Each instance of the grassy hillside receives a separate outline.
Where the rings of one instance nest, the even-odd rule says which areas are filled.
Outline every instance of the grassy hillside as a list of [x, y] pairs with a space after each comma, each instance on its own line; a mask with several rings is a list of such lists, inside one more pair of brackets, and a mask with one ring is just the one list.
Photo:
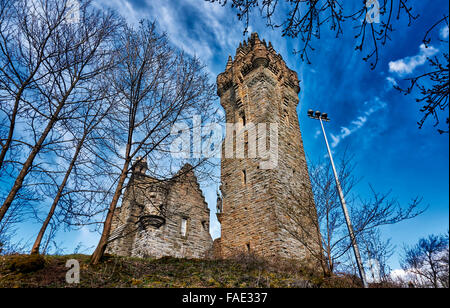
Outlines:
[[[275, 287], [359, 287], [351, 278], [335, 277], [325, 279], [318, 274], [298, 267], [295, 263], [287, 263], [274, 265], [256, 258], [249, 257], [232, 260], [203, 260], [170, 258], [154, 259], [145, 259], [108, 256], [101, 264], [94, 266], [89, 265], [89, 256], [83, 255], [69, 255], [65, 256], [0, 256], [0, 288], [11, 287], [92, 287], [112, 288], [114, 287], [175, 288], [195, 287], [200, 288], [219, 288]], [[68, 268], [64, 267], [68, 259], [77, 259], [80, 265], [80, 284], [75, 285], [67, 284], [65, 278]]]

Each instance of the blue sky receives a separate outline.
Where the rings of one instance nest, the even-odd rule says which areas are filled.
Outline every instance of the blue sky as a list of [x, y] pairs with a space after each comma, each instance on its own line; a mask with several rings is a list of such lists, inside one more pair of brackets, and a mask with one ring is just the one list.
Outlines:
[[[258, 32], [260, 37], [272, 42], [275, 50], [281, 54], [290, 68], [298, 72], [301, 82], [300, 103], [298, 107], [300, 126], [307, 157], [314, 160], [325, 155], [326, 151], [318, 122], [308, 119], [305, 112], [310, 108], [327, 112], [332, 120], [325, 125], [335, 157], [348, 146], [355, 154], [358, 165], [356, 173], [364, 179], [356, 188], [356, 192], [368, 197], [370, 183], [378, 191], [385, 192], [392, 189], [392, 195], [405, 205], [415, 196], [423, 196], [423, 205], [429, 205], [429, 209], [420, 217], [383, 229], [385, 236], [391, 238], [399, 251], [403, 243], [412, 244], [420, 237], [433, 233], [444, 233], [449, 227], [449, 165], [449, 135], [438, 135], [431, 118], [420, 131], [415, 123], [422, 117], [413, 95], [405, 96], [392, 89], [392, 84], [415, 74], [426, 68], [425, 57], [436, 51], [448, 50], [448, 46], [436, 40], [432, 41], [432, 48], [426, 49], [420, 48], [425, 29], [448, 11], [448, 2], [439, 0], [429, 1], [411, 1], [411, 5], [422, 16], [410, 27], [406, 27], [407, 19], [397, 20], [392, 38], [380, 51], [380, 60], [376, 69], [371, 71], [369, 65], [360, 59], [366, 54], [355, 51], [354, 29], [346, 26], [343, 37], [336, 39], [331, 31], [323, 31], [321, 40], [312, 42], [317, 49], [310, 54], [312, 64], [308, 65], [292, 54], [292, 50], [299, 47], [298, 41], [281, 38], [279, 30], [268, 29], [259, 18], [251, 18], [249, 32]], [[155, 19], [161, 31], [165, 31], [174, 45], [199, 58], [205, 63], [213, 81], [224, 70], [228, 55], [234, 56], [236, 48], [243, 39], [244, 26], [228, 6], [224, 7], [199, 0], [96, 0], [97, 5], [115, 7], [130, 23], [135, 24], [142, 18]], [[85, 228], [81, 231], [59, 235], [68, 251], [81, 240], [88, 247], [96, 244], [98, 235]], [[211, 232], [214, 238], [220, 236], [219, 225], [215, 217], [216, 187], [203, 187], [212, 214]], [[437, 35], [448, 39], [448, 29], [437, 29]], [[21, 235], [29, 234], [33, 237], [34, 227], [30, 226]], [[399, 268], [398, 262], [395, 256], [392, 261], [392, 267]]]

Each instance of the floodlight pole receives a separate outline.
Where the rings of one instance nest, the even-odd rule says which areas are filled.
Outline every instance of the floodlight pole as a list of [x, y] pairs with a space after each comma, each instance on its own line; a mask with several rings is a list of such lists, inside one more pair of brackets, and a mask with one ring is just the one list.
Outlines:
[[346, 203], [342, 189], [339, 181], [337, 172], [334, 163], [332, 155], [326, 135], [321, 115], [315, 117], [309, 116], [314, 119], [318, 119], [320, 122], [325, 141], [327, 149], [334, 175], [338, 192], [339, 198], [341, 203], [349, 233], [353, 249], [359, 272], [364, 288], [368, 288], [368, 284], [366, 278], [366, 277], [359, 250], [354, 233], [349, 214], [347, 208]]

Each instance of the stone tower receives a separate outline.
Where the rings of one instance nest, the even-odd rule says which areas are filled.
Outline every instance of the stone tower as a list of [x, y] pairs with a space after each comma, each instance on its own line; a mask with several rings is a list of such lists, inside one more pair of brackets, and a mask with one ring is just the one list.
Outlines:
[[[253, 33], [248, 41], [241, 43], [237, 49], [235, 58], [229, 57], [226, 70], [217, 77], [218, 94], [222, 106], [225, 110], [227, 123], [239, 123], [234, 129], [230, 129], [227, 124], [226, 140], [222, 148], [221, 175], [221, 194], [218, 198], [218, 218], [221, 224], [221, 238], [216, 240], [214, 244], [215, 252], [219, 251], [223, 258], [242, 251], [250, 251], [263, 256], [303, 259], [310, 259], [312, 246], [313, 252], [318, 251], [320, 240], [319, 234], [315, 227], [316, 213], [301, 136], [296, 108], [299, 102], [298, 95], [300, 89], [297, 73], [289, 69], [280, 55], [276, 53], [271, 44], [260, 40], [257, 34]], [[244, 156], [238, 154], [240, 148], [236, 142], [241, 135], [244, 142]], [[307, 241], [312, 244], [308, 250], [295, 236], [307, 237]], [[297, 216], [293, 221], [288, 215], [294, 208]], [[234, 155], [230, 155], [230, 148], [227, 142], [231, 142]], [[266, 123], [266, 129], [260, 127], [259, 123]], [[257, 140], [257, 152], [255, 157], [255, 140]], [[270, 144], [270, 150], [263, 155], [263, 149], [269, 149]]]

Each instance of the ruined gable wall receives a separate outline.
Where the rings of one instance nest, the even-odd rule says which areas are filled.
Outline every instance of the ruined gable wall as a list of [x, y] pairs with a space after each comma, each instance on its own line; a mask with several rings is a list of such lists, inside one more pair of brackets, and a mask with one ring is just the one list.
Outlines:
[[[204, 258], [212, 248], [212, 241], [209, 231], [209, 210], [194, 175], [191, 171], [173, 181], [159, 181], [144, 175], [134, 176], [130, 182], [124, 195], [122, 207], [116, 214], [114, 219], [115, 223], [111, 235], [120, 232], [123, 237], [119, 237], [108, 245], [107, 253], [125, 256], [154, 257], [158, 258], [165, 256], [196, 258]], [[139, 218], [143, 215], [157, 215], [165, 218], [165, 224], [159, 227], [151, 226], [140, 223]], [[181, 224], [183, 218], [187, 219], [187, 232], [185, 237], [181, 235]]]
[[[139, 231], [136, 235], [134, 242], [132, 253], [133, 256], [148, 257], [146, 256], [157, 257], [170, 256], [192, 258], [204, 258], [210, 250], [212, 246], [212, 240], [209, 231], [209, 210], [200, 190], [195, 177], [193, 173], [182, 177], [170, 184], [170, 188], [166, 197], [164, 213], [166, 220], [165, 224], [159, 228], [147, 227]], [[186, 230], [186, 236], [182, 236], [182, 220], [187, 219]]]

